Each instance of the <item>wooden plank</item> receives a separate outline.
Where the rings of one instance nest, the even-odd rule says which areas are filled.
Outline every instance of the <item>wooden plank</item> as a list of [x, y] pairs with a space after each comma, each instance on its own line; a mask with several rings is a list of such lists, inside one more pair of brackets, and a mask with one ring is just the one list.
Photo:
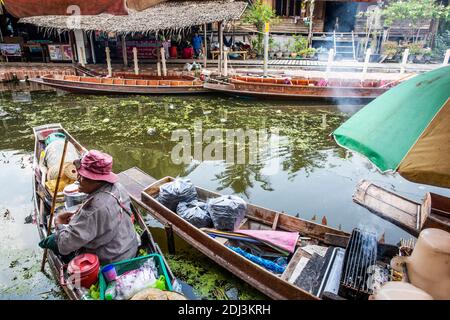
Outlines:
[[413, 235], [418, 235], [417, 219], [420, 212], [421, 206], [420, 204], [384, 189], [368, 181], [362, 180], [358, 185], [353, 197], [353, 201], [365, 207], [375, 214], [386, 220], [387, 220], [400, 227]]
[[272, 226], [272, 230], [276, 230], [278, 222], [278, 221], [280, 214], [281, 213], [277, 212], [274, 219]]
[[119, 178], [119, 182], [123, 185], [130, 195], [137, 199], [140, 199], [140, 195], [142, 191], [151, 184], [155, 182], [156, 180], [138, 168], [134, 167], [122, 172], [118, 174]]
[[349, 240], [349, 237], [347, 236], [339, 235], [328, 233], [326, 233], [324, 239], [324, 243], [331, 246], [336, 246], [344, 248], [346, 248]]

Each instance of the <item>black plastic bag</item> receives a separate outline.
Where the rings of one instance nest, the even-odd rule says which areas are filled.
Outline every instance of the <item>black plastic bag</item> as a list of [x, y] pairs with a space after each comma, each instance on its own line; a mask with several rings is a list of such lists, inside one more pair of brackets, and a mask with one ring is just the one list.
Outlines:
[[222, 196], [208, 200], [207, 207], [215, 228], [219, 230], [223, 230], [232, 231], [236, 229], [245, 216], [246, 212], [246, 204], [244, 200], [239, 197], [231, 195]]
[[160, 191], [157, 200], [162, 204], [169, 208], [170, 210], [175, 211], [179, 202], [191, 202], [197, 199], [197, 192], [195, 187], [189, 179], [182, 179], [178, 178], [173, 181], [160, 186]]
[[177, 214], [184, 219], [198, 228], [209, 228], [213, 226], [213, 223], [209, 214], [207, 211], [207, 206], [205, 202], [195, 200], [189, 203], [185, 202], [179, 203], [177, 207]]

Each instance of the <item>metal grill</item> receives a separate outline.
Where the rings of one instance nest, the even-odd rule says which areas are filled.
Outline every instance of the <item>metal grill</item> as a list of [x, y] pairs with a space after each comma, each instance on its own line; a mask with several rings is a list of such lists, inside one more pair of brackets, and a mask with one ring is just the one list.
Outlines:
[[345, 254], [343, 267], [340, 284], [339, 295], [346, 298], [359, 299], [367, 298], [372, 292], [372, 288], [370, 279], [371, 271], [369, 267], [376, 264], [377, 250], [377, 239], [376, 234], [369, 232], [362, 231], [358, 229], [354, 229], [351, 235]]

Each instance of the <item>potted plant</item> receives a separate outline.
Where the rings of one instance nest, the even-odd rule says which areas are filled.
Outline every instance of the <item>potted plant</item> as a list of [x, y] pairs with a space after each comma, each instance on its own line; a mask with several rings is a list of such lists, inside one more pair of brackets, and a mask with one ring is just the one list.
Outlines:
[[307, 48], [306, 48], [300, 51], [299, 54], [301, 57], [308, 58], [312, 58], [314, 57], [316, 53], [316, 49], [311, 47]]
[[382, 50], [383, 54], [387, 56], [386, 58], [390, 60], [391, 60], [395, 57], [398, 52], [399, 46], [397, 42], [395, 41], [387, 41], [382, 44]]
[[423, 50], [423, 46], [421, 43], [415, 42], [417, 43], [411, 43], [407, 45], [408, 50], [409, 48], [409, 52], [408, 61], [410, 62], [414, 62], [417, 58], [417, 56], [420, 56], [420, 60], [422, 57], [421, 57]]
[[281, 57], [282, 59], [283, 53], [283, 52], [281, 48], [281, 45], [278, 43], [276, 47], [277, 49], [275, 53], [276, 58], [280, 59]]
[[282, 55], [284, 58], [288, 58], [290, 56], [289, 49], [291, 45], [291, 41], [290, 40], [286, 40], [288, 41], [284, 44], [285, 45], [281, 47], [284, 48], [280, 51], [282, 51]]
[[431, 61], [432, 53], [431, 48], [428, 47], [423, 50], [424, 63], [430, 63]]
[[291, 57], [295, 58], [299, 53], [308, 48], [308, 43], [306, 38], [300, 35], [294, 35], [293, 38], [293, 42], [291, 46], [290, 47], [291, 53]]

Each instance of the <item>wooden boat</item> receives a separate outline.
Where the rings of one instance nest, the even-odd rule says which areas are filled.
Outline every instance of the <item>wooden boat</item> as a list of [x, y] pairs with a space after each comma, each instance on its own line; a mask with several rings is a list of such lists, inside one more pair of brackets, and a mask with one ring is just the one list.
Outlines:
[[445, 197], [434, 193], [427, 193], [423, 202], [421, 203], [408, 199], [402, 196], [378, 186], [370, 181], [362, 180], [357, 186], [355, 193], [353, 195], [353, 201], [367, 208], [373, 213], [405, 230], [412, 235], [417, 237], [422, 229], [429, 228], [440, 228], [450, 233], [450, 198]]
[[374, 99], [388, 90], [393, 86], [395, 82], [384, 84], [380, 81], [374, 81], [350, 79], [330, 79], [326, 81], [319, 79], [291, 78], [286, 85], [286, 78], [270, 78], [243, 76], [234, 76], [229, 79], [229, 83], [215, 83], [213, 79], [209, 82], [204, 83], [204, 87], [208, 89], [229, 94], [243, 96], [250, 96], [263, 98], [286, 99], [353, 99], [362, 99], [360, 100]]
[[[44, 136], [52, 132], [63, 132], [80, 154], [86, 149], [78, 142], [59, 124], [49, 124], [33, 128], [35, 139], [35, 147], [33, 165], [34, 174], [33, 175], [33, 187], [35, 214], [35, 220], [41, 240], [47, 236], [47, 225], [52, 199], [52, 195], [45, 186], [46, 176], [46, 167], [39, 164], [40, 153], [45, 149]], [[82, 298], [83, 292], [67, 283], [67, 279], [66, 266], [61, 259], [49, 249], [47, 258], [51, 271], [69, 298], [73, 300], [78, 300]], [[142, 231], [141, 236], [141, 248], [146, 250], [149, 253], [156, 253], [162, 256], [172, 284], [174, 284], [176, 280], [161, 251], [157, 243], [153, 239], [151, 234], [142, 217], [138, 211], [134, 210], [135, 225], [138, 225]], [[63, 198], [58, 194], [57, 203], [63, 203]]]
[[113, 78], [103, 77], [80, 76], [70, 75], [46, 75], [39, 78], [30, 79], [30, 81], [55, 88], [71, 92], [79, 93], [102, 94], [180, 94], [203, 93], [209, 91], [204, 88], [201, 80], [188, 76], [169, 76], [165, 77], [151, 76], [139, 76], [128, 74], [115, 74]]
[[[277, 275], [254, 263], [229, 248], [227, 245], [235, 244], [234, 240], [219, 236], [212, 238], [206, 229], [199, 229], [170, 210], [155, 199], [161, 185], [174, 180], [170, 176], [157, 181], [136, 168], [131, 168], [122, 173], [121, 182], [126, 188], [135, 190], [130, 195], [132, 199], [157, 219], [161, 223], [170, 228], [180, 237], [214, 261], [272, 299], [318, 299], [322, 298], [339, 299], [337, 295], [325, 292], [328, 282], [339, 281], [339, 277], [334, 274], [339, 269], [338, 256], [344, 256], [344, 248], [348, 245], [350, 234], [343, 231], [250, 204], [247, 205], [247, 214], [237, 230], [249, 229], [256, 230], [272, 230], [298, 232], [300, 236], [295, 252], [291, 254], [289, 262], [285, 270], [281, 275]], [[329, 268], [317, 270], [313, 276], [318, 278], [311, 282], [318, 286], [309, 289], [304, 289], [313, 284], [305, 283], [298, 284], [299, 273], [302, 277], [302, 268], [307, 268], [309, 262], [316, 261], [322, 259], [310, 250], [313, 248], [325, 250]], [[219, 196], [219, 194], [197, 187], [198, 197], [203, 200]], [[397, 251], [396, 247], [379, 244], [377, 246], [387, 246], [382, 250], [387, 256], [380, 255], [389, 260]], [[337, 266], [335, 271], [334, 265], [335, 261]], [[138, 190], [142, 190], [140, 196]], [[305, 266], [305, 261], [309, 261]]]

